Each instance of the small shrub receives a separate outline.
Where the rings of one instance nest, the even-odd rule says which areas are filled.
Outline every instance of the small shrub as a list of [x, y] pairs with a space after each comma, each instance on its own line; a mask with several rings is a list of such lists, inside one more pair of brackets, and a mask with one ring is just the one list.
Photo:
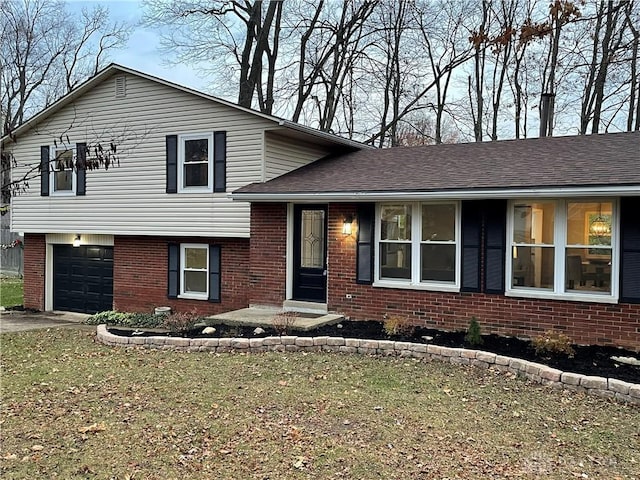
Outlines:
[[192, 310], [191, 312], [177, 312], [160, 317], [162, 321], [161, 326], [174, 333], [184, 334], [195, 328], [195, 325], [202, 319], [197, 314], [196, 310]]
[[481, 334], [481, 329], [479, 323], [475, 317], [472, 317], [466, 334], [464, 338], [465, 342], [471, 345], [479, 345], [483, 344], [483, 340]]
[[116, 311], [103, 311], [90, 316], [85, 320], [84, 324], [95, 325], [104, 324], [116, 326], [147, 328], [152, 328], [159, 327], [162, 322], [163, 318], [152, 314], [120, 312]]
[[385, 318], [383, 326], [386, 334], [388, 337], [397, 336], [411, 337], [414, 332], [416, 327], [410, 323], [410, 322], [407, 318], [398, 316], [392, 316]]
[[275, 315], [272, 320], [272, 325], [275, 331], [280, 335], [286, 335], [290, 331], [293, 326], [295, 322], [296, 314], [295, 312], [280, 312]]
[[564, 354], [572, 358], [575, 353], [570, 337], [554, 330], [548, 330], [542, 335], [535, 338], [532, 342], [534, 348], [537, 354], [543, 356], [551, 356]]

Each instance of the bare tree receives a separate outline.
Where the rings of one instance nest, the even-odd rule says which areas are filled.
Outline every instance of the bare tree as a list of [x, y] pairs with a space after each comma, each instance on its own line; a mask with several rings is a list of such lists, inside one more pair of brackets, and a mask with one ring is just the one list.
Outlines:
[[35, 112], [49, 105], [101, 68], [108, 52], [123, 45], [127, 38], [128, 31], [123, 24], [109, 23], [107, 9], [99, 6], [90, 11], [83, 9], [80, 21], [69, 21], [70, 16], [63, 1], [33, 0], [13, 0], [0, 3], [0, 17], [1, 27], [0, 38], [1, 102], [3, 122], [3, 135], [8, 133]]
[[212, 70], [226, 69], [237, 88], [238, 105], [250, 108], [256, 103], [261, 112], [271, 114], [274, 106], [274, 88], [284, 3], [280, 1], [269, 2], [242, 0], [191, 1], [183, 0], [146, 0], [145, 25], [163, 28], [162, 32], [164, 48], [177, 56], [169, 62], [197, 65], [208, 64]]

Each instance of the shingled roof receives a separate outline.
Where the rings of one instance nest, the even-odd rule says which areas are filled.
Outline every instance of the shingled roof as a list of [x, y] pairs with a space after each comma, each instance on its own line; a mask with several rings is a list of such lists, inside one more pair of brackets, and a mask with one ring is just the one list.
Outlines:
[[270, 195], [280, 198], [329, 193], [332, 197], [395, 192], [424, 193], [462, 191], [476, 192], [539, 189], [593, 188], [602, 187], [624, 187], [640, 196], [640, 132], [579, 136], [552, 137], [518, 140], [364, 150], [338, 156], [325, 158], [267, 182], [248, 185], [235, 191], [233, 197], [240, 200], [265, 199]]

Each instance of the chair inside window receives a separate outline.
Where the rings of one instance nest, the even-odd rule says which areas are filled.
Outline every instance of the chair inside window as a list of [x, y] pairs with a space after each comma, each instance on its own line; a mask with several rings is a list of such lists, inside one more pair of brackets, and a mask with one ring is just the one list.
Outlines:
[[574, 289], [578, 286], [585, 286], [585, 281], [583, 273], [582, 257], [579, 255], [570, 255], [567, 257], [566, 274], [566, 279], [567, 289]]

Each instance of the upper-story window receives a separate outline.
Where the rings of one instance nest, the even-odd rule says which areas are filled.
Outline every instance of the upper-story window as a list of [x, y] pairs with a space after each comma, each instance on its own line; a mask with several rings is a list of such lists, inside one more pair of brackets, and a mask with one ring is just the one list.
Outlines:
[[385, 286], [403, 286], [432, 289], [455, 290], [459, 288], [460, 268], [459, 216], [457, 203], [399, 203], [379, 205], [378, 217], [378, 237], [376, 285]]
[[609, 199], [597, 200], [568, 199], [562, 200], [514, 201], [511, 205], [510, 213], [508, 279], [507, 292], [522, 293], [532, 296], [553, 296], [589, 298], [606, 297], [617, 297], [617, 280], [615, 202]]
[[178, 184], [180, 187], [180, 191], [204, 191], [209, 192], [213, 191], [213, 134], [189, 134], [179, 136], [178, 149]]
[[52, 170], [50, 176], [50, 190], [53, 195], [75, 195], [76, 187], [76, 174], [74, 166], [75, 149], [67, 148], [51, 148], [52, 156], [51, 164]]

